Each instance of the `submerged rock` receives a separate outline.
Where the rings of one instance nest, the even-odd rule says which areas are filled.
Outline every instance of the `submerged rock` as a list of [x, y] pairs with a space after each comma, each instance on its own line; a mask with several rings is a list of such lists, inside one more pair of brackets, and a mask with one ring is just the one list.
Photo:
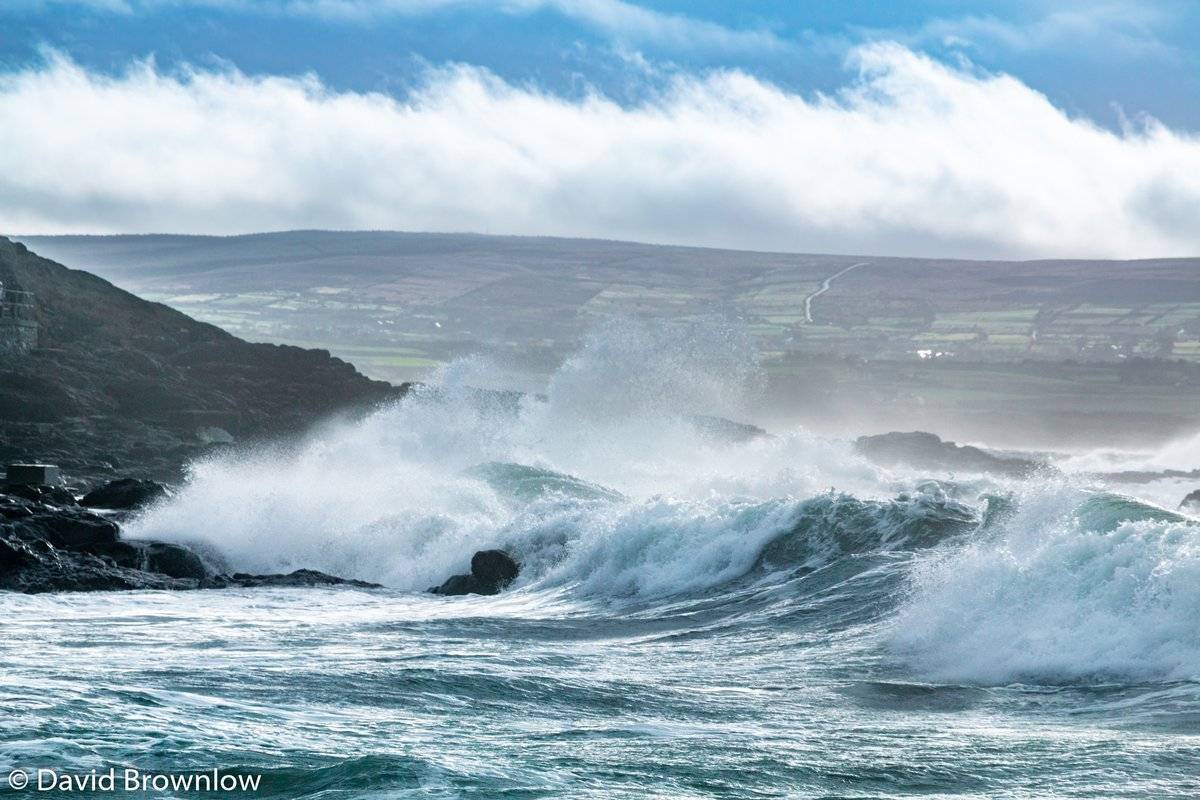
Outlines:
[[117, 510], [131, 510], [143, 507], [168, 496], [170, 491], [162, 484], [155, 481], [131, 478], [124, 478], [112, 481], [88, 493], [81, 498], [80, 502], [84, 507]]
[[452, 576], [438, 587], [432, 587], [429, 591], [435, 594], [453, 596], [470, 594], [495, 595], [512, 583], [519, 574], [520, 568], [518, 563], [504, 551], [495, 549], [475, 552], [471, 562], [471, 573]]

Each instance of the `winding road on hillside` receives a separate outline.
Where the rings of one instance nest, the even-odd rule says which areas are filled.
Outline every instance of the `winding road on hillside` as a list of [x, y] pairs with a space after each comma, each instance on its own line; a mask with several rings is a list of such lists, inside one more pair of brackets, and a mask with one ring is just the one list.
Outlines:
[[812, 304], [815, 299], [828, 291], [835, 280], [860, 267], [868, 265], [871, 262], [860, 262], [851, 265], [832, 275], [824, 279], [818, 289], [814, 292], [806, 297], [804, 301], [804, 314], [806, 323], [813, 324], [812, 308]]

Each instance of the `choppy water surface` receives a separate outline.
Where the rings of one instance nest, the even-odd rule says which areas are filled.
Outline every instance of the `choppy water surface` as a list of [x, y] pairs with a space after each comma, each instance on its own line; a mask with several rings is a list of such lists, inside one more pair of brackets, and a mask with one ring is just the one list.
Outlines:
[[[886, 473], [858, 459], [848, 445], [803, 432], [742, 442], [723, 441], [689, 415], [727, 411], [724, 384], [694, 378], [715, 356], [652, 341], [650, 348], [611, 338], [591, 344], [554, 379], [547, 401], [499, 401], [447, 384], [358, 423], [334, 426], [288, 449], [229, 456], [200, 465], [179, 497], [139, 519], [131, 534], [206, 542], [238, 569], [265, 571], [307, 566], [384, 583], [390, 588], [1, 596], [0, 762], [79, 773], [115, 765], [162, 773], [212, 769], [265, 775], [259, 796], [290, 798], [501, 797], [892, 797], [916, 794], [980, 797], [1195, 797], [1200, 790], [1200, 532], [1196, 519], [1065, 476], [1010, 483], [969, 476]], [[516, 586], [498, 598], [437, 598], [420, 591], [464, 567], [475, 549], [504, 546], [524, 564]], [[654, 380], [622, 378], [617, 364], [655, 360]]]

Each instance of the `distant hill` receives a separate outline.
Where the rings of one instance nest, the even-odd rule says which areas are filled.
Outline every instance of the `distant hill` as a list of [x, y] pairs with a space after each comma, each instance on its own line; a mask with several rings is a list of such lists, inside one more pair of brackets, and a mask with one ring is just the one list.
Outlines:
[[510, 388], [535, 389], [597, 321], [616, 315], [692, 321], [715, 313], [743, 327], [755, 340], [768, 377], [767, 392], [753, 418], [769, 426], [797, 422], [850, 433], [920, 428], [958, 440], [1011, 444], [1142, 443], [1200, 429], [1200, 259], [1004, 262], [751, 252], [573, 239], [418, 233], [297, 231], [229, 237], [179, 236], [24, 237], [23, 241], [65, 263], [86, 269], [246, 339], [327, 348], [373, 377], [397, 382], [427, 377], [433, 368], [464, 354], [487, 353], [513, 371]]
[[374, 375], [395, 379], [418, 377], [431, 365], [480, 348], [499, 353], [533, 371], [544, 371], [570, 350], [591, 321], [613, 313], [688, 319], [715, 311], [745, 321], [770, 363], [783, 367], [794, 355], [827, 354], [899, 360], [942, 357], [984, 362], [1076, 360], [1113, 363], [1130, 358], [1173, 358], [1200, 363], [1200, 259], [1002, 262], [751, 252], [573, 239], [417, 233], [300, 231], [228, 237], [180, 236], [24, 237], [25, 242], [54, 258], [94, 272], [250, 339], [328, 345]]
[[66, 267], [32, 253], [24, 245], [0, 238], [0, 281], [8, 288], [33, 292], [39, 326], [39, 348], [26, 356], [0, 356], [0, 459], [45, 459], [57, 461], [78, 474], [103, 473], [105, 464], [150, 465], [161, 474], [167, 474], [214, 442], [298, 431], [328, 413], [379, 402], [403, 390], [362, 376], [349, 364], [324, 351], [246, 342], [215, 326], [199, 322], [172, 308], [140, 299], [94, 275]]

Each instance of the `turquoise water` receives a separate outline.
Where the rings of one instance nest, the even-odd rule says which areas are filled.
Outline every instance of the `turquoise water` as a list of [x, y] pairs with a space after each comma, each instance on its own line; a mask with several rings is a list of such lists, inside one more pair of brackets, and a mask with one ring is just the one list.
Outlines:
[[[895, 797], [915, 794], [981, 797], [1193, 797], [1200, 789], [1200, 700], [1194, 632], [1182, 635], [1183, 661], [1142, 648], [1126, 673], [1097, 674], [1087, 654], [1063, 650], [1055, 668], [1036, 675], [1048, 654], [980, 653], [977, 680], [936, 680], [938, 647], [961, 648], [962, 641], [910, 641], [896, 632], [908, 615], [924, 614], [913, 570], [936, 563], [938, 547], [867, 546], [865, 528], [844, 539], [848, 552], [830, 553], [821, 525], [834, 521], [836, 534], [870, 518], [896, 518], [896, 507], [819, 497], [807, 517], [771, 547], [747, 574], [707, 590], [652, 598], [585, 596], [579, 586], [533, 581], [501, 597], [448, 599], [389, 589], [242, 590], [189, 593], [118, 593], [0, 598], [4, 624], [0, 757], [14, 765], [77, 774], [129, 765], [146, 772], [221, 771], [264, 776], [258, 796], [290, 798], [497, 797]], [[950, 512], [951, 542], [942, 558], [957, 558], [987, 534]], [[927, 532], [947, 517], [935, 501], [911, 534]], [[992, 681], [984, 664], [1030, 672]], [[799, 555], [811, 566], [778, 565]], [[1136, 569], [1125, 553], [1117, 569]], [[1119, 637], [1138, 647], [1134, 630]]]
[[[688, 358], [712, 365], [706, 352], [615, 338], [592, 343], [561, 369], [543, 398], [501, 402], [461, 385], [482, 382], [472, 371], [362, 420], [330, 424], [297, 443], [237, 452], [198, 463], [178, 495], [133, 521], [126, 534], [198, 543], [232, 569], [262, 572], [308, 567], [385, 584], [385, 589], [280, 589], [0, 597], [0, 767], [84, 775], [113, 767], [157, 774], [210, 771], [262, 777], [256, 796], [286, 798], [575, 798], [1196, 797], [1200, 792], [1200, 528], [1196, 519], [1059, 474], [1023, 482], [881, 469], [860, 459], [847, 442], [805, 431], [727, 442], [689, 421], [696, 414], [728, 413], [727, 371], [714, 380]], [[466, 567], [473, 551], [506, 548], [523, 566], [515, 585], [499, 597], [443, 598], [422, 591]], [[630, 378], [628, 364], [651, 364]]]

